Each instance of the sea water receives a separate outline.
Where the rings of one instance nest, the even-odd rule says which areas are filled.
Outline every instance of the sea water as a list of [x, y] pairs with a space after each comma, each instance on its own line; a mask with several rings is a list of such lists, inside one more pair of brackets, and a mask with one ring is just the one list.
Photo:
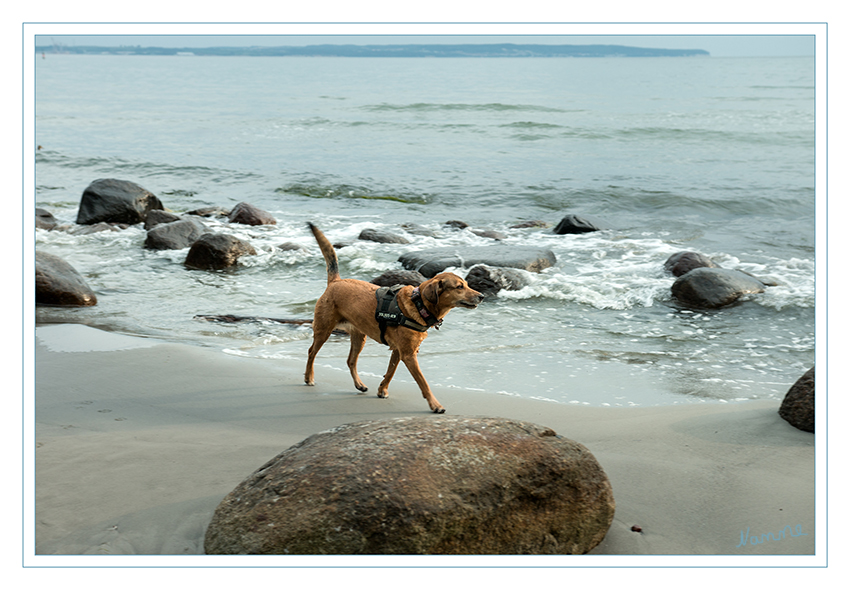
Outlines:
[[[232, 272], [188, 271], [182, 264], [187, 251], [146, 251], [143, 227], [85, 235], [37, 230], [34, 246], [71, 262], [97, 294], [98, 306], [76, 309], [37, 307], [37, 322], [77, 322], [125, 333], [187, 343], [301, 367], [311, 338], [310, 328], [260, 321], [223, 324], [195, 318], [202, 314], [308, 319], [325, 283], [324, 263], [305, 222], [313, 221], [336, 243], [350, 243], [338, 251], [343, 276], [368, 280], [399, 265], [399, 254], [420, 248], [489, 245], [496, 241], [444, 225], [451, 219], [504, 234], [503, 244], [551, 248], [558, 261], [518, 291], [503, 291], [474, 310], [454, 310], [423, 345], [419, 361], [432, 385], [594, 406], [624, 406], [782, 398], [790, 385], [815, 363], [814, 63], [812, 58], [348, 58], [50, 55], [36, 61], [36, 206], [50, 210], [62, 223], [73, 224], [82, 191], [96, 178], [117, 178], [134, 182], [156, 194], [167, 208], [179, 213], [205, 206], [231, 207], [245, 201], [274, 214], [275, 226], [241, 226], [207, 218], [209, 228], [247, 239], [258, 251]], [[770, 278], [778, 285], [720, 310], [692, 310], [676, 304], [662, 263], [674, 252], [698, 251], [723, 266]], [[594, 218], [608, 229], [583, 235], [554, 235], [551, 228], [512, 228], [522, 221], [540, 220], [552, 225], [570, 213]], [[361, 355], [361, 375], [374, 391], [390, 356], [383, 345], [370, 343]], [[348, 339], [335, 337], [321, 351], [316, 372], [344, 371]], [[411, 244], [380, 244], [356, 239], [368, 227], [405, 236]], [[285, 241], [307, 249], [281, 250]], [[413, 382], [402, 368], [395, 380]]]

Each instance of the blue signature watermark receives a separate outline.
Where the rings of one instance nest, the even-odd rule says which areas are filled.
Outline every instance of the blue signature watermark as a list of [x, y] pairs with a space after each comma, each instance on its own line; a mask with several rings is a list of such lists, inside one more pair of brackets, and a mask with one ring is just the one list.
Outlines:
[[736, 548], [743, 547], [747, 545], [757, 545], [772, 541], [778, 541], [786, 539], [786, 532], [788, 537], [793, 537], [806, 536], [807, 533], [802, 532], [802, 525], [798, 524], [792, 529], [791, 525], [787, 525], [782, 529], [776, 533], [772, 532], [767, 532], [760, 535], [751, 535], [749, 526], [745, 531], [741, 530], [740, 535], [740, 541]]

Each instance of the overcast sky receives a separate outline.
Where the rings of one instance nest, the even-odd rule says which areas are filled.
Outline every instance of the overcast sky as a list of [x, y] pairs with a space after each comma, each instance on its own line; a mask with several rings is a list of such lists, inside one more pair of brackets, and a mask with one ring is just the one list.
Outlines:
[[185, 47], [258, 46], [298, 46], [324, 44], [416, 44], [461, 43], [572, 44], [576, 45], [603, 44], [670, 49], [702, 49], [717, 57], [758, 56], [814, 56], [814, 37], [810, 35], [672, 35], [659, 36], [649, 35], [625, 36], [620, 35], [602, 36], [551, 36], [547, 35], [531, 36], [451, 36], [443, 35], [419, 36], [363, 35], [316, 36], [298, 35], [274, 36], [222, 35], [218, 36], [200, 35], [88, 35], [38, 35], [35, 43], [40, 46], [58, 43], [70, 46], [98, 45], [103, 46]]

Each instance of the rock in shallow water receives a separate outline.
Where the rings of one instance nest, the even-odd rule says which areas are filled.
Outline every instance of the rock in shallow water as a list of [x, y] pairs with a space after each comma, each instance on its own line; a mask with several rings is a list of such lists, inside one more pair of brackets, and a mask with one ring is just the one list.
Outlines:
[[312, 436], [275, 457], [235, 488], [219, 505], [206, 532], [205, 552], [209, 554], [583, 554], [602, 541], [613, 519], [615, 506], [609, 479], [587, 448], [537, 424], [496, 418], [468, 417], [427, 417], [371, 421], [345, 425]]
[[415, 271], [397, 270], [389, 270], [376, 277], [370, 282], [380, 286], [386, 286], [391, 287], [398, 284], [405, 285], [417, 286], [426, 281], [428, 279], [423, 275]]
[[35, 216], [36, 228], [48, 230], [54, 229], [58, 224], [58, 223], [54, 216], [47, 210], [40, 208], [35, 208]]
[[716, 308], [731, 304], [744, 295], [764, 292], [766, 285], [756, 278], [742, 271], [718, 268], [699, 267], [689, 271], [680, 277], [672, 284], [671, 291], [674, 297], [685, 305], [703, 308]]
[[255, 226], [256, 225], [277, 225], [276, 219], [272, 214], [249, 203], [241, 202], [234, 207], [229, 214], [228, 219], [230, 223], [235, 223]]
[[696, 268], [721, 268], [706, 256], [695, 252], [684, 251], [678, 252], [672, 255], [665, 261], [664, 266], [665, 270], [674, 276], [679, 277]]
[[233, 267], [237, 264], [239, 258], [245, 255], [255, 255], [256, 251], [248, 242], [227, 234], [205, 233], [193, 243], [188, 252], [184, 263], [187, 268], [205, 270], [221, 270]]
[[815, 370], [813, 366], [789, 389], [779, 409], [779, 415], [791, 425], [803, 431], [815, 432]]
[[567, 234], [579, 234], [600, 231], [605, 228], [596, 222], [581, 216], [572, 214], [567, 214], [554, 229], [554, 233], [562, 235]]
[[163, 204], [155, 195], [133, 182], [114, 179], [99, 179], [92, 182], [84, 191], [80, 203], [76, 223], [83, 225], [87, 225], [101, 222], [135, 224], [143, 222], [149, 211], [163, 209]]
[[189, 217], [166, 223], [157, 225], [147, 233], [144, 248], [157, 250], [180, 249], [189, 247], [208, 230], [200, 220], [193, 217]]
[[46, 305], [77, 306], [91, 306], [96, 305], [97, 301], [96, 295], [75, 268], [60, 257], [43, 252], [36, 251], [35, 256], [35, 289], [36, 303]]
[[468, 272], [465, 280], [471, 288], [487, 296], [491, 296], [496, 295], [501, 289], [512, 290], [518, 290], [528, 285], [528, 280], [521, 270], [516, 269], [494, 268], [484, 265], [477, 265]]
[[493, 267], [517, 268], [533, 272], [539, 272], [555, 264], [557, 259], [551, 250], [533, 247], [499, 245], [478, 247], [450, 247], [421, 250], [404, 254], [398, 258], [405, 269], [417, 271], [430, 278], [450, 267], [465, 267], [469, 268], [478, 264], [483, 264]]

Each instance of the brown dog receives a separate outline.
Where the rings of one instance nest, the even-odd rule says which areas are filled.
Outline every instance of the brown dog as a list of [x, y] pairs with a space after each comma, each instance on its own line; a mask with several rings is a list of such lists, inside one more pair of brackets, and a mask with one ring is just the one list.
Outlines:
[[356, 366], [367, 336], [379, 342], [383, 339], [392, 352], [388, 368], [378, 390], [378, 397], [388, 398], [388, 387], [400, 360], [404, 363], [419, 386], [432, 411], [436, 413], [445, 413], [444, 409], [434, 396], [418, 364], [417, 353], [430, 325], [439, 324], [453, 307], [475, 308], [484, 299], [482, 294], [469, 288], [464, 280], [452, 273], [442, 273], [424, 282], [416, 289], [405, 285], [397, 294], [397, 304], [404, 316], [419, 325], [414, 329], [402, 325], [387, 326], [384, 333], [376, 318], [378, 286], [367, 282], [340, 278], [337, 257], [333, 247], [321, 231], [312, 224], [308, 224], [320, 247], [327, 266], [328, 282], [327, 288], [316, 304], [313, 323], [313, 342], [309, 350], [305, 374], [305, 384], [314, 386], [314, 362], [318, 352], [334, 330], [338, 328], [350, 333], [350, 350], [347, 363], [356, 388], [363, 393], [368, 390], [359, 377]]

